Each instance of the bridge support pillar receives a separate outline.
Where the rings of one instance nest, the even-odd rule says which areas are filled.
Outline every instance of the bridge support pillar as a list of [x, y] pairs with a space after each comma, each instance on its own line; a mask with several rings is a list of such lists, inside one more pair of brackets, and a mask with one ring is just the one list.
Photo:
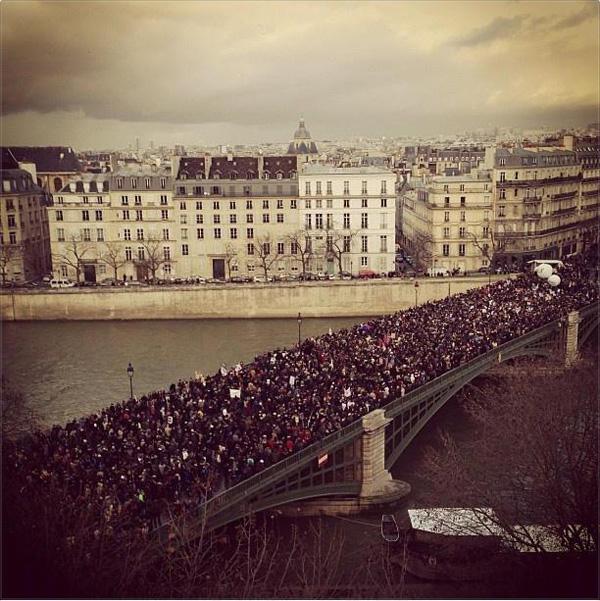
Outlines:
[[385, 412], [381, 409], [377, 409], [362, 417], [363, 433], [361, 440], [362, 448], [362, 483], [360, 497], [371, 497], [379, 494], [393, 478], [385, 468], [385, 426], [393, 420], [385, 417]]
[[568, 314], [566, 338], [565, 359], [565, 366], [568, 367], [572, 366], [578, 359], [578, 339], [580, 316], [576, 310]]

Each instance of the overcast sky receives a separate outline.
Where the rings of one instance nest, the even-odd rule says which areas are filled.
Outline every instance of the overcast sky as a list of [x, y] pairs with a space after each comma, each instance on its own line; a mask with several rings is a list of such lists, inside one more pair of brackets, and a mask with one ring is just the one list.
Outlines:
[[595, 0], [539, 1], [297, 2], [160, 2], [78, 1], [67, 2], [6, 0], [1, 3], [2, 97], [2, 143], [7, 144], [66, 144], [80, 149], [123, 147], [140, 137], [142, 144], [199, 144], [289, 141], [302, 113], [315, 140], [361, 135], [425, 135], [494, 126], [571, 126], [598, 121], [599, 3]]

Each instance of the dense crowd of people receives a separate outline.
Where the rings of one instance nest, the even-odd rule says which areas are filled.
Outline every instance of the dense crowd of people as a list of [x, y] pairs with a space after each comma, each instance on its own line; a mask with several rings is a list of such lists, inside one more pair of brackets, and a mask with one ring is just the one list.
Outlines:
[[223, 367], [214, 375], [171, 384], [170, 388], [111, 405], [98, 413], [37, 433], [27, 441], [5, 449], [11, 467], [24, 478], [24, 494], [38, 494], [52, 482], [66, 489], [74, 502], [86, 503], [110, 522], [118, 516], [145, 528], [168, 502], [179, 506], [192, 505], [251, 476], [308, 445], [486, 351], [597, 300], [597, 284], [587, 277], [585, 262], [580, 258], [560, 271], [561, 285], [554, 288], [531, 273], [483, 287], [303, 341], [293, 348], [277, 349], [256, 357], [252, 363]]

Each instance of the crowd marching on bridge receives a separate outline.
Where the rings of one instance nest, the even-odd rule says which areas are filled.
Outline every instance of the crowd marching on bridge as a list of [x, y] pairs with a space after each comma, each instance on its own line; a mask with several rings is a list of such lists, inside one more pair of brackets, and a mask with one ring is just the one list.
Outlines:
[[486, 351], [599, 299], [597, 283], [587, 277], [585, 260], [580, 257], [560, 270], [561, 284], [555, 289], [531, 273], [493, 284], [303, 341], [293, 348], [277, 349], [256, 357], [252, 363], [221, 368], [214, 376], [196, 378], [108, 407], [97, 413], [37, 433], [24, 442], [5, 446], [5, 467], [23, 480], [23, 494], [42, 494], [52, 483], [64, 488], [74, 503], [84, 503], [110, 523], [119, 518], [145, 530], [167, 503], [176, 508], [198, 505], [198, 501], [242, 481], [295, 452]]

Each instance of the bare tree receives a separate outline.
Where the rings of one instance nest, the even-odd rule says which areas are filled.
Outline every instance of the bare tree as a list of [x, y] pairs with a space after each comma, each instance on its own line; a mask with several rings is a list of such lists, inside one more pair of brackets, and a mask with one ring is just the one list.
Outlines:
[[302, 269], [302, 277], [306, 275], [307, 268], [310, 260], [313, 256], [313, 247], [310, 238], [304, 230], [300, 230], [286, 236], [286, 240], [292, 248], [291, 254], [295, 260], [301, 263]]
[[233, 261], [238, 255], [237, 248], [233, 244], [229, 243], [225, 247], [225, 263], [227, 267], [227, 275], [228, 279], [231, 279], [231, 269]]
[[279, 256], [275, 253], [273, 253], [272, 242], [270, 235], [257, 237], [255, 245], [255, 253], [259, 260], [264, 273], [265, 280], [268, 279], [269, 268], [278, 260]]
[[[467, 442], [457, 443], [449, 434], [443, 434], [441, 450], [428, 449], [420, 473], [427, 481], [426, 503], [434, 506], [441, 497], [446, 506], [492, 508], [493, 516], [487, 511], [475, 511], [478, 523], [489, 528], [490, 522], [508, 544], [544, 552], [543, 538], [550, 536], [559, 543], [564, 551], [597, 551], [598, 528], [597, 517], [598, 485], [598, 428], [597, 377], [594, 360], [580, 363], [568, 372], [536, 375], [536, 367], [532, 364], [524, 375], [507, 374], [501, 383], [484, 384], [481, 388], [474, 388], [465, 406], [477, 428], [475, 436]], [[543, 526], [545, 535], [541, 538], [538, 531], [529, 528], [530, 523]]]
[[57, 253], [55, 257], [61, 264], [66, 265], [75, 270], [76, 274], [76, 282], [79, 283], [84, 257], [90, 253], [94, 249], [91, 245], [82, 240], [81, 236], [75, 235], [71, 235], [68, 242], [63, 248], [62, 252]]
[[151, 281], [156, 280], [156, 274], [160, 267], [170, 261], [165, 256], [162, 246], [165, 241], [152, 236], [140, 242], [140, 244], [144, 250], [144, 259], [138, 259], [138, 263], [143, 267], [144, 271], [149, 272]]
[[13, 260], [21, 256], [21, 246], [16, 244], [5, 244], [3, 241], [0, 245], [0, 276], [2, 279], [2, 285], [6, 285], [6, 279], [8, 275], [8, 268]]
[[352, 241], [359, 232], [355, 230], [341, 230], [328, 229], [326, 232], [326, 240], [325, 255], [332, 258], [336, 261], [339, 275], [341, 276], [343, 272], [343, 255], [351, 253]]
[[108, 242], [104, 244], [105, 248], [101, 255], [101, 260], [113, 269], [114, 279], [118, 281], [118, 269], [127, 263], [121, 247], [118, 243], [112, 242]]
[[513, 241], [503, 224], [499, 224], [497, 231], [489, 227], [488, 236], [479, 238], [472, 232], [467, 232], [468, 237], [479, 251], [483, 258], [487, 259], [490, 269], [495, 265], [499, 256], [504, 254]]
[[428, 233], [416, 232], [414, 237], [411, 242], [411, 249], [415, 264], [414, 263], [415, 269], [425, 269], [430, 263], [432, 256], [433, 237]]

